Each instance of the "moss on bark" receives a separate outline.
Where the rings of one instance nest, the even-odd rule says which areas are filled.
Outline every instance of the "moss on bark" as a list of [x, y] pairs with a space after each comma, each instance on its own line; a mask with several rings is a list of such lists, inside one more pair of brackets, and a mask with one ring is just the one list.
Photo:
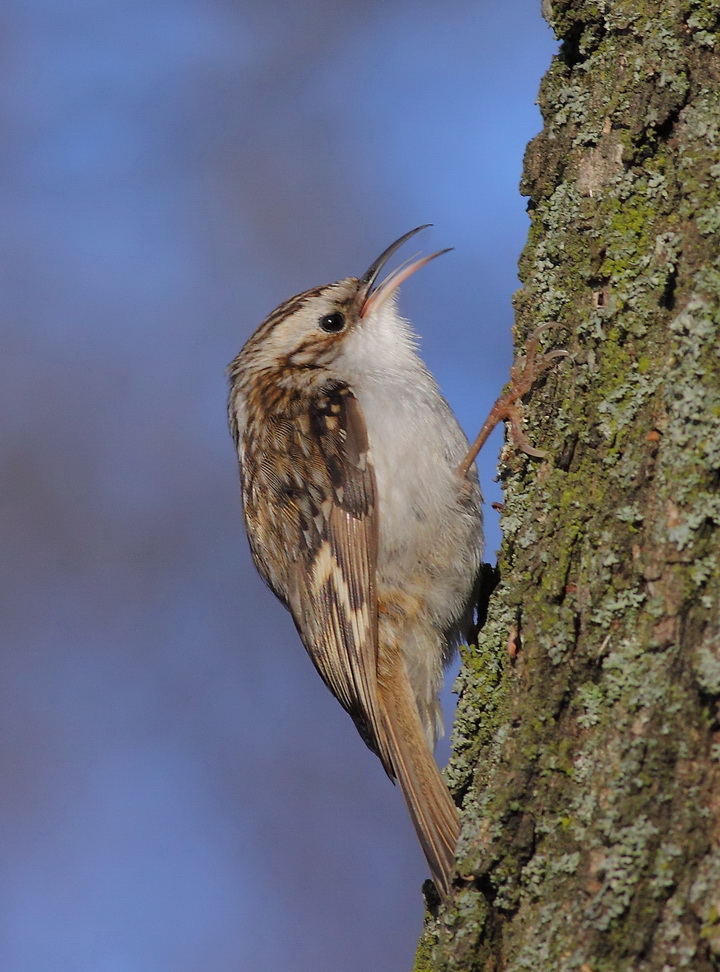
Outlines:
[[555, 321], [543, 340], [571, 353], [534, 388], [524, 407], [527, 433], [549, 456], [542, 462], [506, 448], [500, 467], [506, 493], [499, 584], [477, 646], [465, 653], [449, 781], [464, 805], [454, 893], [425, 933], [423, 967], [443, 971], [650, 972], [720, 969], [720, 191], [720, 4], [715, 0], [673, 0], [662, 6], [642, 0], [556, 0], [547, 11], [562, 46], [540, 88], [545, 129], [528, 147], [523, 181], [533, 225], [521, 261], [522, 290], [515, 297], [519, 347], [541, 322]]

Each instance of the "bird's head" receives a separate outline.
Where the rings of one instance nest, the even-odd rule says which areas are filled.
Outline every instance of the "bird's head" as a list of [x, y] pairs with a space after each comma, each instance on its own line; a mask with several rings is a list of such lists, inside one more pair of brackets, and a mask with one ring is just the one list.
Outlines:
[[310, 384], [320, 383], [331, 372], [335, 378], [338, 369], [351, 372], [389, 362], [399, 353], [414, 349], [414, 335], [408, 324], [397, 313], [394, 299], [400, 285], [419, 269], [448, 250], [443, 250], [407, 261], [381, 280], [381, 274], [391, 257], [411, 238], [430, 224], [426, 224], [410, 231], [391, 244], [371, 265], [361, 277], [349, 277], [335, 283], [303, 292], [287, 300], [272, 312], [250, 338], [230, 367], [230, 377], [249, 371], [256, 374], [273, 372], [277, 382], [296, 381], [304, 371]]

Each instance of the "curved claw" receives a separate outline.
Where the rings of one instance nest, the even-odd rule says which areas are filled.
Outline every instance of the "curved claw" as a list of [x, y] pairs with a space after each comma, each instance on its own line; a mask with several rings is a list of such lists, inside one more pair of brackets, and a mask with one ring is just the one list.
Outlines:
[[515, 403], [530, 391], [537, 378], [560, 358], [569, 356], [569, 352], [565, 350], [556, 350], [537, 355], [537, 348], [541, 333], [551, 328], [562, 326], [557, 322], [547, 322], [534, 329], [526, 344], [526, 354], [515, 361], [510, 370], [510, 388], [496, 400], [478, 435], [458, 469], [458, 473], [462, 476], [466, 475], [490, 434], [501, 420], [509, 423], [515, 446], [527, 454], [537, 458], [543, 458], [548, 454], [544, 451], [536, 449], [530, 445], [522, 429], [522, 421]]

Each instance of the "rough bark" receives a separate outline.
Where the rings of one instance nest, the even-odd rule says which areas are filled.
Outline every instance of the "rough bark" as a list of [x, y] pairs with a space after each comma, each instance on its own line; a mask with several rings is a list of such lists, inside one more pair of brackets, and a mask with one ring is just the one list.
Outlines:
[[559, 322], [542, 340], [572, 353], [538, 383], [524, 404], [525, 428], [534, 444], [548, 451], [542, 461], [505, 448], [501, 468], [505, 492], [500, 577], [478, 645], [464, 655], [450, 782], [464, 809], [455, 890], [426, 930], [415, 968], [459, 972], [535, 970], [542, 972], [649, 972], [720, 969], [720, 192], [720, 74], [718, 1], [557, 0], [547, 12], [562, 45], [540, 89], [545, 128], [528, 149], [523, 177], [533, 225], [521, 263], [522, 290], [516, 295], [518, 345], [543, 321]]

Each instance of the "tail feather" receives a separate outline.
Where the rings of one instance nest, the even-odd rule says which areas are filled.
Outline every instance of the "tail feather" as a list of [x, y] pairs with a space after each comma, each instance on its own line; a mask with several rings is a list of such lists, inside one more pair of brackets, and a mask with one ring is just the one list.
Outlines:
[[436, 886], [442, 897], [448, 893], [459, 830], [458, 812], [427, 743], [407, 677], [403, 671], [393, 679], [392, 691], [388, 685], [380, 693], [380, 703], [394, 770]]

